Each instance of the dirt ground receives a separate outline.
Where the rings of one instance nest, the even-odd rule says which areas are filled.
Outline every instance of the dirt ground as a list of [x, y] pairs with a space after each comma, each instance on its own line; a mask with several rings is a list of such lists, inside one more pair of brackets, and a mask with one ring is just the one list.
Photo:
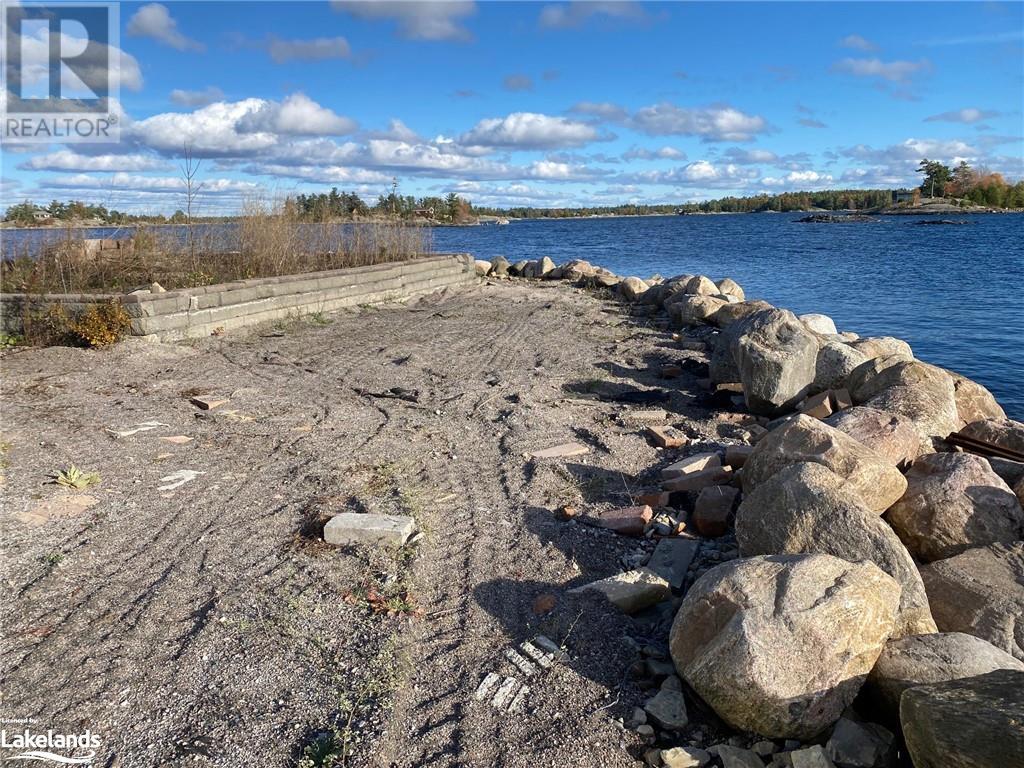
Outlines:
[[[643, 759], [640, 739], [616, 724], [646, 697], [629, 671], [644, 644], [664, 644], [665, 610], [631, 620], [597, 598], [567, 595], [571, 587], [615, 573], [643, 543], [558, 518], [559, 506], [622, 505], [649, 486], [668, 457], [623, 418], [633, 406], [595, 398], [630, 386], [668, 390], [667, 408], [692, 436], [726, 443], [696, 381], [704, 355], [679, 350], [657, 320], [612, 300], [558, 284], [503, 283], [427, 299], [407, 307], [368, 309], [175, 345], [130, 340], [103, 352], [58, 348], [12, 352], [2, 359], [3, 580], [2, 718], [32, 718], [34, 730], [91, 731], [103, 739], [95, 766], [290, 766], [332, 744], [340, 766], [631, 766]], [[525, 713], [500, 712], [472, 695], [487, 672], [515, 673], [503, 650], [540, 633], [565, 646], [570, 658], [532, 681]], [[334, 512], [353, 509], [413, 515], [424, 535], [398, 552], [337, 549], [317, 541], [321, 525]], [[523, 454], [572, 440], [589, 445], [587, 456], [531, 464]], [[100, 483], [77, 491], [48, 483], [49, 475], [72, 464], [100, 475]], [[220, 396], [229, 402], [205, 412], [189, 402], [195, 394]], [[689, 359], [681, 378], [658, 379], [659, 365]], [[394, 387], [418, 391], [417, 401], [371, 397]], [[122, 437], [114, 434], [148, 422], [158, 426]], [[535, 611], [537, 597], [549, 595], [553, 610]]]

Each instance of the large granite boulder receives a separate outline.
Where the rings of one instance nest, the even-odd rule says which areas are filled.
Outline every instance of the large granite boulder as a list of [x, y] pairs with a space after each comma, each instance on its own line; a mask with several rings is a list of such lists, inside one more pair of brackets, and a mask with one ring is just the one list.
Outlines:
[[628, 301], [637, 301], [649, 288], [648, 284], [638, 277], [632, 276], [626, 278], [619, 284], [618, 288], [621, 295]]
[[808, 392], [815, 378], [818, 344], [816, 337], [788, 310], [772, 309], [756, 313], [745, 319], [731, 346], [733, 356], [739, 369], [747, 406], [752, 412], [767, 415], [776, 415], [792, 409]]
[[1006, 414], [989, 390], [970, 379], [954, 372], [947, 371], [953, 380], [954, 384], [956, 406], [960, 420], [965, 424], [988, 419], [1000, 421], [1006, 419]]
[[786, 466], [802, 462], [813, 462], [823, 465], [844, 479], [847, 488], [858, 495], [868, 508], [878, 513], [885, 511], [904, 494], [908, 482], [889, 460], [868, 448], [853, 438], [815, 418], [805, 415], [800, 415], [771, 431], [757, 443], [744, 465], [742, 479], [744, 491], [750, 493]]
[[507, 277], [509, 273], [509, 269], [511, 265], [507, 258], [503, 256], [496, 256], [491, 261], [490, 275], [497, 277]]
[[934, 438], [945, 439], [949, 434], [958, 430], [961, 425], [957, 413], [952, 380], [931, 378], [916, 385], [900, 385], [887, 388], [864, 403], [870, 407], [904, 416], [912, 422], [919, 435], [923, 452], [931, 452]]
[[963, 632], [982, 638], [1017, 658], [1024, 660], [1024, 547], [1024, 540], [1008, 545], [998, 544], [972, 549], [954, 557], [922, 566], [921, 571], [934, 619], [942, 632]]
[[1011, 450], [1024, 453], [1024, 423], [1008, 419], [987, 419], [968, 423], [961, 431], [962, 435], [986, 442]]
[[716, 283], [719, 293], [735, 297], [741, 302], [745, 301], [745, 292], [739, 284], [730, 278], [723, 278]]
[[674, 298], [672, 302], [666, 305], [666, 309], [669, 315], [685, 325], [713, 324], [717, 313], [723, 306], [727, 306], [728, 302], [709, 295], [685, 294]]
[[852, 371], [847, 382], [847, 387], [855, 403], [862, 404], [889, 388], [898, 386], [919, 387], [947, 386], [953, 394], [953, 381], [951, 376], [940, 368], [915, 360], [904, 360], [894, 356], [888, 357], [870, 359]]
[[707, 572], [690, 588], [676, 616], [670, 634], [670, 654], [680, 675], [731, 727], [775, 738], [809, 739], [836, 722], [857, 693], [893, 628], [900, 598], [900, 585], [871, 562], [852, 563], [825, 554], [757, 557], [729, 562]]
[[905, 360], [913, 360], [913, 353], [909, 344], [902, 340], [892, 337], [868, 337], [855, 340], [850, 344], [869, 359], [878, 357], [895, 356]]
[[877, 514], [866, 507], [858, 496], [847, 488], [844, 480], [826, 467], [816, 463], [798, 463], [786, 467], [760, 485], [743, 499], [735, 517], [735, 531], [741, 555], [818, 553], [831, 555], [853, 562], [869, 560], [895, 579], [902, 587], [899, 609], [893, 632], [895, 637], [938, 631], [929, 609], [927, 597], [917, 566], [895, 533]]
[[703, 275], [698, 275], [691, 278], [686, 283], [684, 287], [685, 292], [689, 294], [714, 296], [721, 292], [716, 284], [709, 278]]
[[830, 389], [839, 389], [845, 387], [849, 377], [856, 368], [866, 362], [864, 355], [850, 345], [843, 342], [832, 340], [821, 341], [817, 356], [815, 377], [812, 390], [818, 392]]
[[768, 302], [757, 300], [729, 303], [719, 309], [715, 317], [715, 324], [722, 328], [728, 328], [738, 321], [742, 320], [758, 312], [774, 308]]
[[825, 419], [825, 423], [848, 435], [878, 454], [885, 457], [895, 466], [900, 466], [908, 463], [917, 457], [920, 443], [920, 439], [911, 421], [905, 417], [864, 406], [855, 406], [835, 413]]
[[886, 513], [887, 520], [913, 555], [924, 562], [945, 559], [968, 549], [999, 542], [1008, 543], [1024, 538], [1024, 511], [1015, 495], [1001, 478], [993, 472], [986, 458], [966, 453], [925, 454], [915, 460], [906, 475], [908, 485], [905, 493]]
[[838, 331], [833, 320], [827, 315], [815, 313], [807, 313], [799, 316], [799, 320], [812, 332], [824, 336], [833, 336], [838, 334]]
[[1007, 768], [1024, 766], [1024, 671], [998, 670], [982, 675], [910, 688], [903, 695], [900, 706], [900, 718], [907, 749], [915, 768]]
[[580, 281], [593, 276], [597, 273], [597, 268], [585, 260], [572, 260], [561, 266], [563, 279], [574, 281]]
[[868, 677], [863, 694], [891, 722], [898, 718], [900, 698], [906, 689], [920, 685], [965, 678], [1002, 669], [1024, 671], [1024, 663], [980, 638], [958, 632], [923, 634], [889, 640]]

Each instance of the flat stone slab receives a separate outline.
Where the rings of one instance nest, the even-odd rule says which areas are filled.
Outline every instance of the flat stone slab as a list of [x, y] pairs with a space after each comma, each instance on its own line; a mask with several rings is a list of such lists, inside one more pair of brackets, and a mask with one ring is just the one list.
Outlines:
[[709, 467], [709, 468], [663, 481], [662, 486], [663, 490], [671, 492], [690, 491], [698, 491], [710, 486], [727, 484], [732, 480], [732, 470], [728, 467]]
[[329, 520], [324, 529], [324, 541], [330, 544], [341, 546], [358, 544], [367, 545], [402, 546], [416, 530], [415, 520], [411, 517], [376, 514], [352, 513], [347, 512], [336, 515]]
[[672, 448], [681, 447], [687, 444], [689, 440], [687, 436], [679, 430], [670, 426], [649, 426], [646, 430], [647, 437], [653, 441], [656, 446], [663, 448]]
[[633, 614], [670, 597], [671, 591], [668, 582], [662, 577], [647, 568], [640, 568], [593, 582], [571, 590], [570, 594], [578, 594], [590, 591], [597, 592], [603, 595], [614, 605], [627, 614]]
[[692, 455], [675, 462], [661, 469], [661, 478], [670, 479], [697, 472], [708, 468], [721, 466], [721, 462], [718, 454], [713, 452], [706, 452]]
[[196, 396], [191, 398], [190, 402], [195, 406], [203, 410], [212, 410], [229, 402], [228, 399], [212, 396]]
[[646, 567], [666, 580], [673, 589], [681, 589], [685, 580], [689, 568], [699, 548], [699, 541], [694, 539], [676, 538], [663, 538], [658, 543]]
[[587, 520], [595, 526], [611, 530], [619, 534], [637, 536], [643, 535], [645, 527], [651, 520], [653, 512], [651, 506], [644, 505], [605, 510], [597, 513]]
[[688, 723], [688, 716], [684, 698], [682, 692], [678, 691], [662, 689], [651, 699], [646, 702], [644, 708], [648, 716], [661, 728], [677, 731], [684, 729]]
[[537, 451], [529, 453], [528, 458], [534, 459], [567, 458], [587, 454], [590, 450], [588, 446], [578, 443], [566, 443]]

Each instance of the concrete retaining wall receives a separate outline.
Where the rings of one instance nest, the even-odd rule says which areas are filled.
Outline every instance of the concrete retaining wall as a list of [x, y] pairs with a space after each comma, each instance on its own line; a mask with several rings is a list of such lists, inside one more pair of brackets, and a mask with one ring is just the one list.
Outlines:
[[473, 259], [467, 254], [449, 254], [379, 265], [269, 278], [258, 278], [230, 283], [169, 292], [119, 295], [86, 295], [54, 294], [31, 297], [21, 294], [0, 294], [0, 312], [3, 329], [9, 333], [20, 333], [25, 309], [29, 301], [44, 307], [56, 303], [64, 304], [71, 312], [83, 310], [91, 303], [118, 298], [131, 317], [131, 334], [139, 336], [155, 336], [165, 341], [210, 335], [213, 331], [225, 331], [254, 324], [361, 305], [403, 300], [445, 288], [476, 282]]

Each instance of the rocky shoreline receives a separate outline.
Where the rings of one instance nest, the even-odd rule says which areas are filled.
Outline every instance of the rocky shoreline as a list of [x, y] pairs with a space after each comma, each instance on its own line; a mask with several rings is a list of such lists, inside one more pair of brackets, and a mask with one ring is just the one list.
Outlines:
[[502, 257], [474, 263], [480, 278], [567, 280], [588, 288], [608, 290], [678, 327], [677, 346], [705, 353], [710, 396], [738, 412], [749, 446], [691, 453], [687, 436], [654, 410], [643, 415], [651, 442], [676, 454], [660, 471], [662, 483], [637, 499], [637, 506], [604, 511], [588, 523], [645, 541], [622, 573], [573, 590], [601, 594], [624, 612], [652, 622], [651, 643], [639, 648], [632, 673], [652, 695], [623, 724], [646, 741], [645, 764], [673, 768], [857, 768], [1024, 765], [1024, 424], [1009, 420], [990, 392], [968, 378], [916, 359], [907, 342], [891, 337], [867, 338], [840, 332], [826, 315], [800, 315], [747, 297], [736, 281], [695, 275], [646, 279], [619, 276], [581, 260], [557, 266], [549, 258], [512, 263]]

